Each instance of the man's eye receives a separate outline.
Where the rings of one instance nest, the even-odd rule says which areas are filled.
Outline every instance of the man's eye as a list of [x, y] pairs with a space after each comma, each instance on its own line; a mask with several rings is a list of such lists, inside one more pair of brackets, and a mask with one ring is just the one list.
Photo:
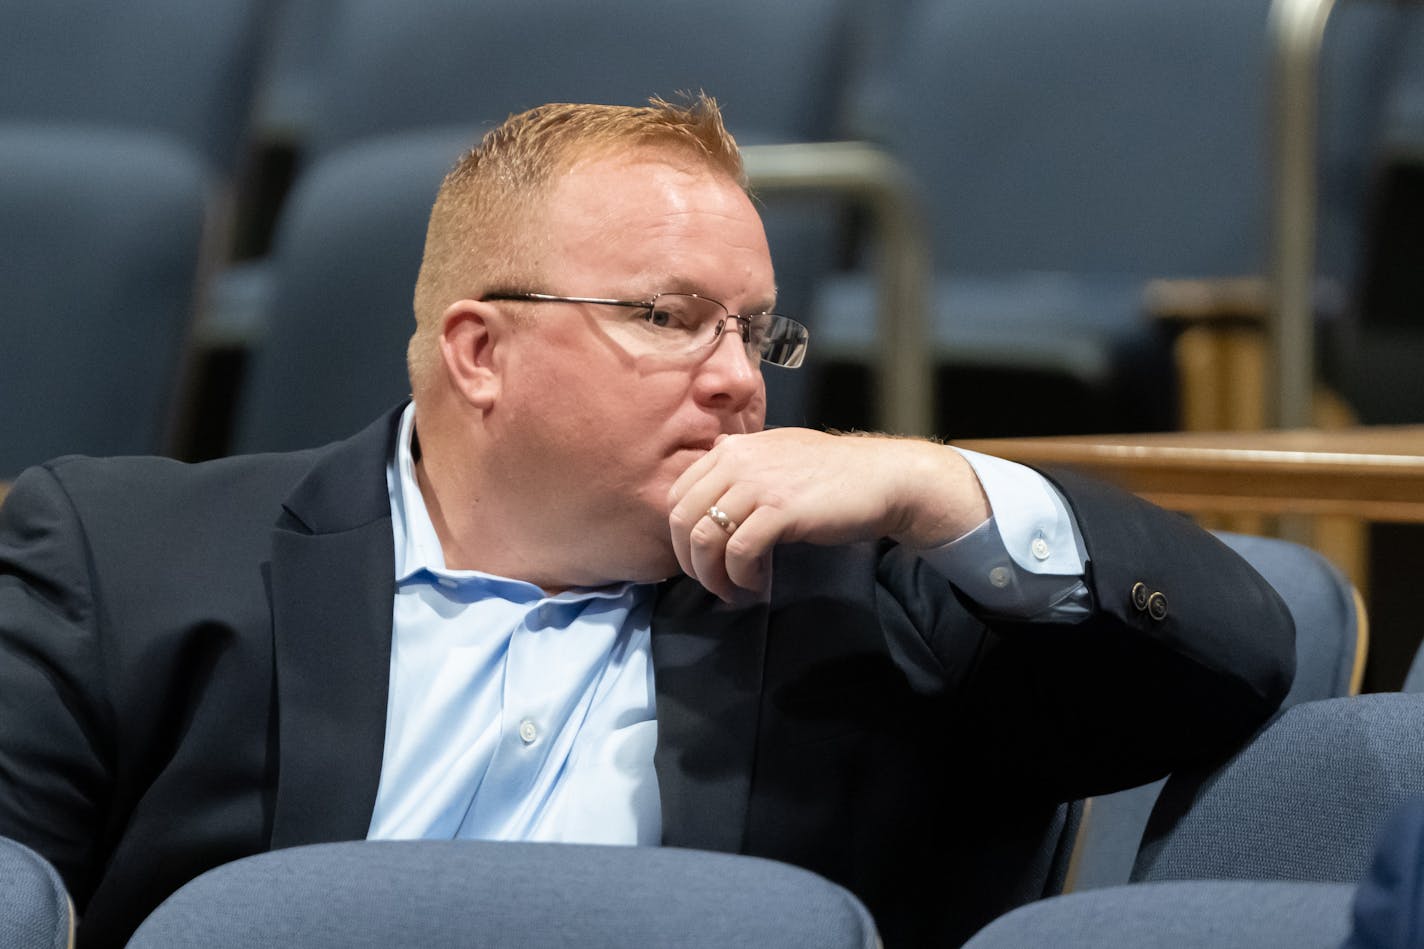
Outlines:
[[686, 311], [673, 307], [658, 307], [646, 311], [645, 320], [650, 326], [682, 332], [690, 331], [695, 329], [696, 323]]

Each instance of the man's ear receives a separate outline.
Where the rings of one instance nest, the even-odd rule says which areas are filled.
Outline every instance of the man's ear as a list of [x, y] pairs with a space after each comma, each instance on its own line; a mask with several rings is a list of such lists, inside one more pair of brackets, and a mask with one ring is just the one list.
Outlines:
[[442, 316], [440, 342], [442, 359], [452, 387], [473, 407], [486, 411], [493, 405], [499, 390], [498, 345], [505, 328], [498, 310], [481, 301], [461, 300], [449, 306]]

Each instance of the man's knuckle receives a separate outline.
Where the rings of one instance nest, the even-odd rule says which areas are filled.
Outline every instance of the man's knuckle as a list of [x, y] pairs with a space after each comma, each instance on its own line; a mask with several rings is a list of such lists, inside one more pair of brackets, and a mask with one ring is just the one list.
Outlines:
[[733, 534], [727, 544], [727, 553], [729, 557], [741, 560], [749, 558], [755, 554], [755, 546], [750, 540]]
[[691, 528], [690, 537], [693, 543], [702, 546], [712, 543], [721, 534], [722, 529], [705, 521], [700, 521]]

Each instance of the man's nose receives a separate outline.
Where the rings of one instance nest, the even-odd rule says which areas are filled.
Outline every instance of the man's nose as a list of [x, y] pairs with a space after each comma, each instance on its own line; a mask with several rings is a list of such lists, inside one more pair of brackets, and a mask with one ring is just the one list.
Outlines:
[[711, 404], [728, 403], [739, 410], [757, 392], [761, 384], [761, 375], [758, 358], [748, 352], [748, 346], [741, 331], [743, 324], [738, 317], [729, 316], [723, 326], [723, 330], [712, 342], [709, 353], [699, 366], [695, 385], [699, 400]]

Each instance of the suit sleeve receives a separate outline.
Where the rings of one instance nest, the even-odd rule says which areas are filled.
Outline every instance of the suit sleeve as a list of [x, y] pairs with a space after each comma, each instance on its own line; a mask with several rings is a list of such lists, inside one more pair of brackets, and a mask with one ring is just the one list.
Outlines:
[[0, 510], [0, 834], [30, 846], [56, 865], [78, 906], [86, 902], [104, 833], [102, 825], [111, 774], [106, 738], [109, 714], [102, 692], [101, 655], [98, 643], [102, 621], [95, 606], [83, 531], [63, 490], [48, 469], [33, 468], [18, 478]]
[[[1091, 603], [1081, 622], [1036, 624], [979, 616], [976, 636], [963, 621], [965, 611], [979, 615], [971, 602], [941, 608], [945, 596], [929, 591], [941, 582], [926, 565], [917, 567], [909, 608], [914, 623], [938, 658], [944, 674], [952, 722], [946, 740], [956, 760], [972, 763], [976, 780], [998, 787], [1033, 786], [1063, 801], [1149, 782], [1184, 764], [1220, 755], [1246, 738], [1274, 712], [1288, 691], [1294, 672], [1294, 627], [1288, 610], [1273, 588], [1229, 548], [1188, 520], [1111, 487], [1071, 473], [1048, 473], [1073, 509], [1087, 552], [1085, 579]], [[882, 570], [906, 570], [894, 553]]]

